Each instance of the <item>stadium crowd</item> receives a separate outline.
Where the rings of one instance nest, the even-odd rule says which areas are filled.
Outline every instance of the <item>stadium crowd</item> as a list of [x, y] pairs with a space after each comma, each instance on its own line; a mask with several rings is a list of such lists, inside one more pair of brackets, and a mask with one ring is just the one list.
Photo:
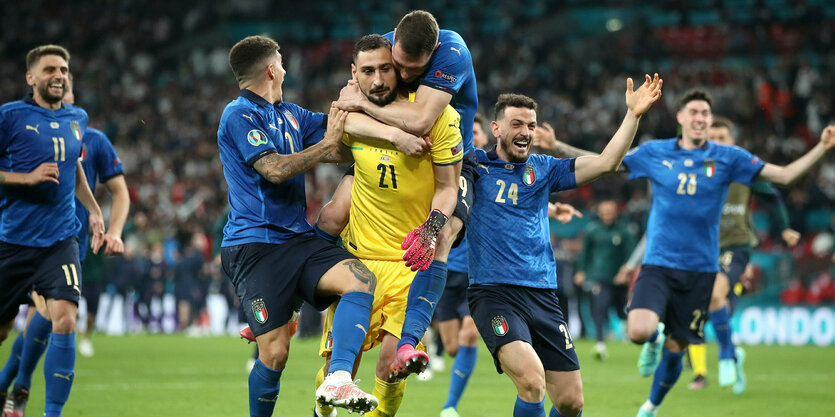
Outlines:
[[[33, 10], [43, 11], [45, 2], [35, 1], [3, 8], [0, 77], [10, 81], [0, 84], [0, 94], [6, 102], [22, 97], [28, 89], [20, 76], [26, 50], [44, 42], [60, 43], [71, 51], [78, 103], [90, 113], [90, 126], [103, 130], [114, 144], [125, 167], [132, 208], [125, 234], [126, 256], [87, 262], [84, 281], [102, 280], [118, 293], [134, 292], [144, 324], [153, 330], [163, 328], [153, 306], [167, 293], [179, 300], [179, 328], [184, 329], [197, 320], [209, 294], [222, 294], [232, 305], [236, 301], [216, 262], [227, 197], [216, 143], [218, 119], [226, 102], [238, 93], [227, 62], [228, 49], [244, 28], [259, 27], [279, 41], [289, 74], [284, 86], [286, 99], [314, 110], [325, 110], [348, 79], [352, 42], [367, 32], [388, 32], [401, 14], [419, 5], [378, 1], [347, 5], [335, 1], [294, 3], [266, 1], [195, 5], [188, 2], [134, 1], [54, 5], [47, 13], [64, 16], [44, 27]], [[778, 0], [704, 1], [711, 13], [686, 2], [667, 1], [618, 13], [618, 1], [569, 2], [559, 5], [540, 0], [526, 0], [524, 8], [489, 0], [490, 7], [474, 7], [475, 1], [435, 1], [418, 6], [436, 10], [440, 26], [459, 31], [472, 49], [482, 112], [488, 115], [497, 94], [510, 91], [528, 95], [540, 102], [540, 120], [553, 124], [558, 138], [584, 149], [600, 150], [620, 123], [622, 78], [656, 68], [662, 69], [666, 94], [641, 124], [637, 142], [676, 135], [675, 102], [688, 86], [704, 86], [715, 96], [714, 112], [736, 121], [741, 146], [775, 164], [792, 161], [814, 145], [822, 127], [835, 118], [835, 45], [835, 16], [812, 1], [790, 3]], [[831, 200], [835, 197], [835, 162], [825, 161], [791, 188], [781, 190], [787, 202], [792, 227], [802, 233], [805, 241], [793, 254], [794, 258], [811, 257], [814, 233], [830, 231]], [[649, 206], [646, 182], [627, 182], [626, 177], [616, 175], [560, 196], [562, 200], [588, 211], [602, 195], [614, 195], [635, 229], [642, 229]], [[313, 217], [333, 193], [343, 169], [323, 165], [308, 175], [308, 211]], [[763, 250], [787, 251], [765, 231]], [[569, 238], [562, 258], [570, 260], [582, 248]], [[822, 270], [796, 269], [812, 278]], [[802, 275], [800, 283], [808, 286], [810, 279]], [[828, 257], [819, 267], [829, 269]]]

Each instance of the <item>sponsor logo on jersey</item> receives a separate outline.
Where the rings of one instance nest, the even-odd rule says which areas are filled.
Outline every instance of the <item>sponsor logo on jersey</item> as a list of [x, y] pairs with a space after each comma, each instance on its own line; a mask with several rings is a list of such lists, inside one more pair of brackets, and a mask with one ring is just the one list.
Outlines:
[[435, 78], [440, 78], [448, 81], [452, 83], [457, 83], [457, 77], [451, 74], [446, 73], [440, 70], [436, 70], [434, 74]]
[[494, 317], [491, 322], [494, 332], [498, 336], [504, 336], [508, 331], [508, 324], [506, 320], [503, 316], [499, 315]]
[[450, 50], [457, 52], [460, 57], [461, 53], [460, 48], [458, 48], [450, 47]]
[[285, 117], [287, 118], [289, 123], [292, 125], [295, 130], [299, 131], [299, 125], [297, 121], [293, 115], [289, 110], [285, 110], [284, 113]]
[[529, 164], [525, 165], [525, 170], [523, 176], [523, 183], [528, 186], [533, 185], [536, 179], [535, 169], [534, 169], [533, 165]]
[[25, 126], [26, 130], [32, 130], [36, 132], [36, 134], [39, 134], [38, 127], [40, 125], [35, 125], [34, 127], [30, 125], [27, 125]]
[[248, 142], [253, 146], [258, 146], [264, 144], [268, 142], [266, 134], [260, 130], [256, 129], [253, 129], [248, 132], [247, 137]]
[[673, 169], [674, 162], [669, 161], [667, 160], [663, 160], [661, 164], [667, 167], [671, 170]]
[[262, 324], [266, 323], [268, 317], [268, 313], [263, 299], [258, 298], [251, 303], [251, 307], [255, 318], [258, 323]]
[[76, 139], [80, 141], [82, 140], [82, 134], [79, 123], [77, 121], [73, 121], [69, 123], [73, 134]]
[[694, 165], [694, 161], [691, 159], [686, 159], [684, 162], [684, 166], [688, 167], [692, 167]]
[[710, 159], [706, 159], [704, 162], [704, 170], [705, 174], [707, 177], [711, 177], [715, 175], [716, 171], [716, 167], [715, 160]]
[[463, 150], [463, 146], [462, 142], [459, 142], [457, 145], [450, 149], [453, 156], [457, 155], [458, 154]]

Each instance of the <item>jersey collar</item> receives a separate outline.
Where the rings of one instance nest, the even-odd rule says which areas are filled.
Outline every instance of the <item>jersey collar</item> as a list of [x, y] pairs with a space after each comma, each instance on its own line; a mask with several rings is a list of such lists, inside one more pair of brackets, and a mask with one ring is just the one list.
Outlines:
[[[679, 144], [680, 140], [682, 140], [682, 137], [677, 137], [675, 142], [674, 143], [674, 150], [679, 151], [679, 150], [683, 150]], [[706, 140], [704, 144], [698, 148], [693, 150], [707, 150], [709, 146], [710, 141]]]
[[[43, 108], [34, 100], [33, 93], [29, 93], [21, 100], [25, 103], [36, 106], [36, 107]], [[61, 102], [61, 108], [55, 110], [59, 110], [65, 108], [66, 108], [66, 103]], [[49, 110], [51, 111], [53, 110], [44, 108], [45, 110]]]
[[239, 93], [240, 96], [245, 98], [261, 106], [268, 106], [271, 104], [267, 100], [255, 93], [250, 90], [246, 89], [241, 89]]
[[487, 153], [488, 158], [491, 160], [495, 160], [500, 159], [497, 153], [497, 145], [494, 145]]

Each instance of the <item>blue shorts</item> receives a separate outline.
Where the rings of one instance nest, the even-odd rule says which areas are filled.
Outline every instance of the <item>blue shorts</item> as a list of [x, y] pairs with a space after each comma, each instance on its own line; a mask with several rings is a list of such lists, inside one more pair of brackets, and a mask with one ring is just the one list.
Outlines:
[[729, 279], [729, 291], [727, 297], [732, 307], [735, 306], [737, 295], [735, 288], [740, 282], [741, 278], [745, 271], [750, 259], [750, 249], [743, 247], [735, 247], [721, 250], [720, 261], [720, 266], [722, 270]]
[[26, 303], [27, 293], [35, 290], [45, 298], [71, 301], [77, 305], [81, 291], [81, 268], [79, 258], [77, 237], [71, 237], [44, 248], [23, 246], [0, 242], [0, 293], [0, 323], [13, 319], [17, 314], [20, 304]]
[[444, 290], [435, 310], [435, 319], [439, 321], [445, 321], [457, 319], [462, 319], [470, 314], [467, 298], [467, 289], [469, 282], [467, 273], [452, 271], [448, 271], [446, 284]]
[[670, 335], [674, 340], [695, 344], [703, 343], [704, 339], [703, 329], [707, 315], [716, 273], [712, 272], [701, 272], [680, 270], [652, 265], [642, 265], [640, 273], [634, 285], [632, 297], [627, 308], [629, 311], [641, 308], [650, 310], [656, 313], [665, 324], [665, 334]]
[[312, 234], [297, 236], [281, 244], [252, 243], [221, 248], [222, 271], [234, 285], [247, 321], [256, 336], [275, 329], [287, 323], [295, 310], [301, 306], [302, 301], [308, 302], [318, 310], [323, 310], [339, 298], [338, 296], [325, 296], [317, 294], [316, 288], [322, 276], [335, 265], [347, 259], [356, 259], [353, 255]]
[[543, 364], [545, 370], [556, 371], [574, 371], [580, 369], [578, 360], [571, 337], [559, 306], [556, 290], [504, 285], [475, 285], [468, 289], [469, 306], [477, 329], [494, 358], [494, 363], [498, 372], [503, 373], [497, 354], [500, 347], [508, 343], [518, 340], [526, 342], [532, 346]]

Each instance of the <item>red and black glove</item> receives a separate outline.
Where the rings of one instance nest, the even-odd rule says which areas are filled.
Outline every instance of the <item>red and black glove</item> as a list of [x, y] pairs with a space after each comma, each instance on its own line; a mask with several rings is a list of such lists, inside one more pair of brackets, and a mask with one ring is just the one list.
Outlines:
[[407, 250], [403, 257], [406, 266], [410, 266], [413, 271], [419, 270], [423, 271], [427, 269], [434, 259], [436, 241], [439, 233], [448, 220], [448, 216], [435, 208], [430, 214], [427, 220], [420, 226], [409, 232], [401, 245], [401, 249]]

